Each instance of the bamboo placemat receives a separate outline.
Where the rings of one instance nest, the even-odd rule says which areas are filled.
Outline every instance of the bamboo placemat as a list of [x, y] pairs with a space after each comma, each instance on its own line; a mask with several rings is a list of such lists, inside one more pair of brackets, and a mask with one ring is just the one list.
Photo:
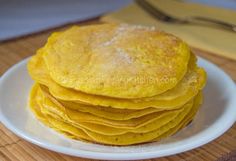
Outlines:
[[[79, 158], [66, 155], [54, 152], [41, 148], [26, 141], [18, 137], [7, 129], [0, 123], [0, 161], [6, 161], [10, 160], [15, 161], [35, 161], [33, 160], [44, 161], [89, 161], [89, 159]], [[163, 161], [213, 161], [222, 158], [221, 160], [226, 160], [230, 158], [236, 149], [236, 123], [234, 126], [223, 135], [217, 139], [199, 148], [186, 152], [168, 157], [156, 159], [152, 159], [148, 160]], [[50, 30], [37, 34], [32, 35], [14, 40], [9, 41], [0, 43], [0, 76], [9, 68], [16, 63], [29, 56], [34, 54], [36, 50], [44, 44], [46, 40], [50, 33], [56, 30], [60, 30], [66, 28], [62, 26], [62, 28]], [[211, 61], [219, 66], [224, 70], [236, 81], [236, 61], [224, 58], [207, 52], [201, 51], [197, 49], [192, 49], [200, 56]], [[98, 23], [100, 20], [94, 20], [87, 22], [81, 24], [81, 25], [93, 23]], [[68, 27], [69, 25], [65, 26]]]

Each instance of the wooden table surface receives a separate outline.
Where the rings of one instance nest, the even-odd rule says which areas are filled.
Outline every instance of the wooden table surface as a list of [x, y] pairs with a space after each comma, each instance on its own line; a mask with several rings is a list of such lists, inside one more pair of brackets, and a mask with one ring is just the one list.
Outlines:
[[[6, 161], [10, 160], [15, 161], [31, 161], [35, 160], [42, 161], [86, 161], [90, 159], [87, 159], [74, 157], [54, 152], [41, 148], [26, 141], [18, 137], [10, 131], [4, 127], [4, 125], [0, 124], [0, 161]], [[24, 37], [0, 43], [0, 75], [1, 75], [14, 64], [31, 55], [35, 54], [35, 51], [40, 47], [44, 45], [47, 39], [51, 32], [63, 29], [71, 25], [67, 25], [60, 28], [54, 29]], [[223, 135], [217, 139], [199, 148], [173, 156], [156, 159], [151, 159], [149, 160], [166, 161], [211, 161], [216, 160], [223, 157], [226, 160], [232, 153], [234, 150], [236, 153], [236, 123], [234, 126]], [[193, 49], [196, 53], [202, 57], [211, 61], [219, 66], [231, 76], [234, 81], [236, 81], [236, 61], [217, 56], [213, 54], [207, 52], [201, 51], [198, 49]], [[98, 19], [86, 22], [80, 23], [80, 25], [95, 23], [98, 23]]]

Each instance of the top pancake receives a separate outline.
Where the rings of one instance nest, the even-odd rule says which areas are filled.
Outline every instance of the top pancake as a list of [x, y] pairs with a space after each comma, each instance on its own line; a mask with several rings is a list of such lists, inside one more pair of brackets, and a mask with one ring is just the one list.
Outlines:
[[77, 103], [82, 104], [97, 106], [111, 107], [119, 109], [144, 109], [150, 107], [154, 107], [160, 109], [173, 109], [178, 107], [184, 104], [197, 94], [199, 90], [200, 90], [204, 87], [206, 80], [206, 73], [202, 68], [198, 68], [196, 64], [196, 57], [192, 53], [188, 63], [188, 70], [183, 79], [173, 88], [161, 94], [151, 97], [132, 99], [125, 99], [108, 97], [95, 95], [87, 94], [83, 92], [72, 90], [70, 88], [66, 88], [59, 85], [52, 80], [46, 67], [45, 63], [42, 58], [43, 53], [42, 49], [39, 49], [36, 55], [33, 56], [28, 63], [28, 70], [31, 77], [37, 82], [48, 87], [50, 93], [56, 98], [62, 101], [73, 102]]
[[190, 53], [189, 47], [180, 39], [172, 35], [159, 31], [155, 29], [137, 26], [110, 24], [97, 25], [82, 27], [73, 27], [63, 32], [54, 34], [49, 38], [45, 47], [43, 48], [44, 52], [43, 57], [52, 79], [62, 86], [91, 94], [99, 95], [118, 98], [137, 98], [150, 97], [164, 92], [174, 87], [182, 79], [186, 72]]

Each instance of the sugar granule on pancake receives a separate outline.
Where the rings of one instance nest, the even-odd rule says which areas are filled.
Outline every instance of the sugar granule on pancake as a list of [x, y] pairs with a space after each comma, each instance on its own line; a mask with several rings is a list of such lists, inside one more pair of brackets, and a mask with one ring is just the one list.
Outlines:
[[194, 96], [203, 88], [205, 83], [206, 77], [205, 71], [203, 69], [196, 67], [195, 56], [192, 54], [188, 63], [189, 68], [183, 79], [173, 88], [161, 94], [152, 97], [137, 99], [119, 99], [110, 97], [106, 97], [97, 95], [92, 95], [60, 86], [52, 80], [48, 72], [41, 55], [42, 55], [43, 49], [40, 49], [37, 54], [30, 60], [28, 64], [28, 68], [29, 72], [33, 79], [42, 84], [48, 87], [51, 94], [58, 99], [68, 101], [77, 102], [81, 104], [94, 105], [117, 108], [122, 109], [143, 109], [148, 107], [152, 107], [164, 109], [171, 109], [178, 108], [179, 106], [184, 104]]
[[[73, 27], [63, 32], [57, 34], [50, 37], [43, 54], [44, 60], [50, 75], [53, 80], [62, 86], [90, 94], [100, 95], [118, 98], [135, 98], [150, 97], [164, 92], [174, 87], [183, 77], [187, 70], [188, 61], [190, 56], [190, 50], [186, 43], [174, 36], [157, 30], [150, 30], [143, 28], [137, 28], [127, 25], [105, 24], [94, 25], [83, 27]], [[144, 83], [138, 84], [135, 80], [143, 79]]]

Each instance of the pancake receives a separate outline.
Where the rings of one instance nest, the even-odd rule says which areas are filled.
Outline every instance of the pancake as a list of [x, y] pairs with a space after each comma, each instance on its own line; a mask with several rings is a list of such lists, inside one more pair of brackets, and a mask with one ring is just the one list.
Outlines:
[[[123, 141], [126, 137], [129, 141], [133, 142], [130, 144], [134, 144], [133, 143], [135, 139], [135, 145], [137, 140], [146, 138], [155, 137], [152, 135], [161, 135], [161, 134], [166, 132], [170, 128], [174, 128], [176, 124], [182, 120], [189, 112], [185, 112], [187, 113], [180, 113], [180, 116], [177, 117], [172, 119], [171, 121], [163, 125], [155, 130], [151, 131], [152, 132], [142, 133], [134, 133], [130, 132], [120, 135], [108, 136], [110, 135], [104, 135], [94, 132], [90, 130], [88, 130], [80, 126], [78, 126], [76, 127], [83, 130], [81, 131], [83, 131], [91, 137], [96, 141], [99, 140], [98, 142], [104, 139], [106, 144], [109, 142], [117, 141], [117, 139], [120, 140], [118, 144], [119, 145], [123, 145]], [[61, 122], [67, 122], [62, 119]], [[191, 105], [189, 109], [191, 109], [192, 106]], [[56, 116], [56, 120], [58, 121], [58, 119]], [[52, 118], [55, 117], [54, 114]], [[141, 136], [146, 136], [144, 137], [139, 137]], [[190, 116], [192, 116], [191, 114]], [[63, 118], [65, 118], [64, 116]], [[74, 125], [73, 127], [75, 127]], [[94, 138], [95, 136], [95, 140]], [[103, 141], [102, 143], [104, 143]]]
[[[170, 121], [176, 117], [178, 117], [183, 113], [187, 113], [191, 109], [193, 102], [191, 101], [185, 105], [181, 108], [182, 109], [165, 112], [161, 115], [157, 117], [155, 117], [155, 120], [138, 128], [131, 129], [129, 128], [116, 127], [112, 126], [112, 127], [95, 123], [84, 122], [82, 121], [77, 122], [71, 119], [67, 116], [66, 112], [55, 110], [56, 109], [60, 108], [54, 106], [58, 106], [51, 101], [51, 100], [46, 97], [42, 95], [40, 96], [42, 96], [44, 100], [42, 103], [44, 107], [44, 112], [47, 114], [60, 119], [65, 120], [65, 121], [81, 128], [83, 128], [102, 134], [110, 135], [114, 135], [123, 134], [129, 132], [138, 133], [142, 133], [152, 131], [159, 127], [160, 126]], [[77, 116], [79, 117], [82, 115], [78, 113], [77, 112]]]
[[193, 120], [202, 102], [202, 90], [206, 83], [206, 72], [197, 65], [197, 58], [190, 50], [187, 44], [180, 39], [170, 34], [152, 28], [146, 27], [123, 24], [102, 24], [82, 27], [73, 27], [65, 31], [53, 33], [48, 39], [47, 43], [41, 48], [37, 52], [28, 62], [27, 67], [30, 75], [35, 82], [31, 90], [29, 103], [31, 110], [37, 119], [47, 126], [70, 138], [101, 144], [123, 146], [158, 141], [169, 136], [173, 135], [186, 126]]
[[44, 124], [49, 125], [47, 118], [44, 117], [44, 113], [43, 115], [39, 106], [36, 102], [36, 99], [41, 99], [41, 102], [43, 98], [42, 97], [38, 97], [40, 94], [39, 86], [36, 83], [32, 88], [30, 94], [29, 102], [29, 106], [32, 111], [38, 119], [44, 123]]
[[64, 101], [58, 100], [52, 96], [49, 92], [47, 87], [42, 85], [40, 85], [40, 88], [41, 90], [44, 94], [47, 97], [53, 102], [58, 102], [63, 106], [70, 109], [92, 114], [96, 116], [108, 119], [119, 120], [126, 120], [139, 117], [152, 113], [160, 111], [162, 111], [162, 109], [154, 108], [147, 108], [139, 110], [120, 109], [113, 108], [111, 107], [109, 108], [101, 106], [94, 106], [81, 104], [68, 101]]
[[195, 103], [193, 104], [195, 104], [188, 115], [185, 116], [184, 120], [180, 121], [182, 122], [176, 126], [172, 128], [168, 131], [160, 136], [161, 137], [156, 138], [153, 140], [151, 141], [158, 141], [164, 138], [168, 138], [167, 137], [172, 135], [174, 134], [181, 129], [185, 128], [194, 118], [196, 114], [199, 109], [199, 108], [202, 103], [203, 97], [201, 91], [195, 99]]
[[182, 128], [183, 124], [188, 123], [193, 118], [192, 116], [194, 109], [195, 109], [199, 106], [199, 102], [196, 102], [197, 98], [194, 103], [194, 107], [191, 110], [191, 111], [186, 114], [184, 114], [179, 117], [177, 117], [171, 121], [157, 129], [150, 132], [144, 133], [133, 133], [129, 132], [121, 135], [111, 135], [113, 136], [99, 134], [95, 132], [82, 128], [76, 127], [80, 129], [81, 129], [98, 143], [113, 145], [128, 145], [141, 143], [146, 142], [151, 142], [155, 140], [158, 140], [164, 137], [169, 136], [175, 133], [178, 129]]
[[198, 93], [198, 91], [202, 89], [205, 84], [206, 80], [206, 74], [204, 70], [200, 68], [197, 68], [195, 63], [196, 59], [193, 55], [190, 58], [189, 69], [184, 78], [178, 83], [176, 87], [162, 94], [153, 97], [138, 99], [117, 99], [109, 97], [105, 97], [96, 95], [91, 95], [60, 86], [51, 79], [46, 67], [42, 58], [43, 51], [41, 48], [36, 55], [32, 57], [28, 64], [28, 69], [30, 74], [33, 79], [42, 84], [48, 87], [51, 94], [56, 98], [60, 100], [76, 102], [80, 104], [91, 104], [97, 106], [111, 107], [115, 108], [124, 109], [142, 109], [150, 107], [164, 109], [172, 109], [180, 107], [188, 101]]
[[[37, 84], [32, 90], [30, 100], [32, 109], [38, 113], [41, 112], [35, 116], [39, 116], [41, 121], [46, 119], [42, 119], [42, 118], [46, 118], [47, 122], [43, 121], [46, 125], [51, 127], [60, 132], [63, 132], [63, 134], [67, 135], [72, 138], [81, 139], [81, 137], [86, 140], [94, 141], [99, 143], [113, 145], [125, 145], [136, 144], [142, 142], [149, 142], [163, 138], [171, 135], [184, 126], [192, 119], [196, 112], [200, 103], [200, 95], [197, 96], [194, 102], [193, 108], [191, 108], [191, 111], [184, 115], [184, 114], [180, 117], [176, 117], [171, 121], [157, 129], [153, 131], [146, 133], [134, 133], [130, 132], [120, 135], [111, 136], [103, 135], [81, 128], [76, 127], [72, 125], [49, 116], [49, 115], [42, 114], [41, 109], [43, 108], [36, 108], [39, 107], [36, 103], [38, 103], [42, 102], [42, 100], [39, 96], [40, 96], [39, 87]], [[128, 139], [125, 142], [124, 139]]]
[[127, 25], [109, 24], [103, 24], [99, 25], [94, 25], [83, 27], [73, 27], [63, 32], [51, 35], [44, 49], [43, 57], [50, 74], [51, 78], [61, 86], [81, 91], [85, 93], [106, 96], [116, 98], [136, 98], [151, 97], [162, 93], [174, 87], [183, 77], [187, 70], [187, 66], [190, 55], [190, 50], [187, 44], [178, 38], [170, 34], [146, 27], [139, 27]]
[[82, 140], [84, 139], [85, 140], [93, 141], [89, 136], [80, 129], [74, 127], [60, 121], [58, 121], [49, 116], [42, 113], [40, 104], [38, 103], [42, 102], [42, 97], [37, 97], [40, 96], [40, 93], [38, 85], [34, 85], [32, 88], [30, 95], [30, 103], [29, 101], [31, 111], [32, 111], [39, 120], [46, 125], [63, 134], [71, 138]]
[[[49, 115], [50, 115], [55, 118], [58, 118], [73, 125], [74, 126], [92, 131], [100, 134], [109, 135], [119, 135], [124, 134], [128, 132], [137, 133], [144, 133], [152, 131], [167, 123], [173, 119], [179, 117], [184, 114], [188, 113], [192, 106], [192, 101], [191, 101], [184, 106], [181, 110], [176, 110], [167, 112], [157, 118], [149, 123], [139, 127], [130, 129], [130, 127], [127, 128], [123, 127], [118, 127], [103, 125], [95, 123], [85, 122], [75, 122], [74, 120], [68, 119], [64, 119], [66, 118], [62, 116], [58, 116], [58, 113], [51, 111], [46, 107], [44, 111], [46, 113]], [[43, 106], [48, 106], [46, 102]]]
[[[177, 117], [171, 121], [159, 128], [153, 131], [146, 133], [137, 133], [139, 134], [133, 133], [128, 133], [120, 135], [114, 136], [110, 136], [98, 134], [87, 130], [84, 132], [86, 133], [92, 138], [96, 141], [101, 142], [106, 144], [117, 145], [128, 145], [142, 143], [146, 142], [150, 142], [155, 139], [159, 138], [164, 134], [170, 130], [172, 130], [181, 123], [184, 119], [184, 117], [188, 115], [188, 114], [186, 115], [182, 115], [179, 117]], [[194, 106], [198, 106], [198, 102], [194, 102]], [[168, 136], [170, 136], [169, 134]]]
[[[127, 129], [134, 129], [148, 124], [162, 117], [162, 115], [166, 113], [167, 112], [162, 111], [153, 113], [139, 117], [140, 118], [135, 118], [127, 120], [114, 120], [98, 117], [89, 113], [86, 113], [69, 109], [67, 109], [57, 102], [57, 104], [56, 104], [48, 99], [45, 99], [46, 101], [44, 105], [44, 110], [47, 110], [48, 113], [51, 113], [57, 115], [66, 120], [69, 120], [73, 122], [74, 123], [78, 123], [78, 124], [82, 122], [109, 126], [110, 127], [117, 127]], [[183, 109], [179, 109], [180, 112]]]

